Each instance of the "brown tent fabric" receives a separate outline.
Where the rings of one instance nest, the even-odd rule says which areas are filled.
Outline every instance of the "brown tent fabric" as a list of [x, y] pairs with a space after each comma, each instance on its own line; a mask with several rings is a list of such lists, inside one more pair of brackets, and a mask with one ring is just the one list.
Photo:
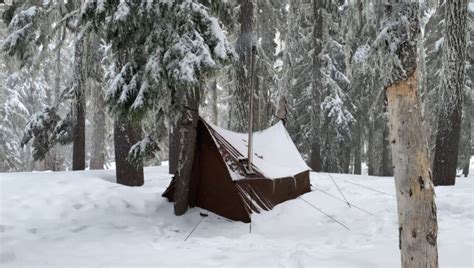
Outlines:
[[[239, 160], [243, 159], [242, 153], [222, 135], [224, 131], [219, 131], [218, 127], [210, 125], [200, 118], [198, 125], [197, 145], [194, 160], [189, 197], [189, 207], [197, 206], [233, 220], [251, 222], [250, 214], [254, 212], [258, 213], [263, 210], [271, 210], [275, 205], [299, 196], [310, 191], [309, 168], [296, 174], [289, 174], [280, 178], [273, 178], [265, 177], [262, 173], [263, 168], [254, 165], [255, 174], [250, 175], [246, 173], [243, 164]], [[169, 186], [163, 194], [169, 201], [173, 201], [175, 185], [175, 178], [173, 178]], [[235, 179], [237, 173], [240, 179]], [[286, 130], [282, 135], [287, 135]]]

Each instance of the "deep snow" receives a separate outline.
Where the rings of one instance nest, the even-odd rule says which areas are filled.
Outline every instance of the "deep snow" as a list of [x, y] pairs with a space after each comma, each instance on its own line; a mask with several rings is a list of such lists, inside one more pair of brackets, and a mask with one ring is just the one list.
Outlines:
[[[147, 167], [145, 171], [146, 180], [145, 186], [132, 188], [114, 184], [114, 170], [73, 172], [0, 173], [0, 267], [14, 267], [168, 267], [172, 266], [189, 267], [193, 266], [274, 267], [399, 267], [398, 236], [393, 178], [332, 174], [348, 201], [366, 211], [350, 208], [343, 202], [316, 189], [302, 197], [349, 227], [348, 231], [300, 199], [291, 200], [275, 207], [272, 211], [254, 215], [251, 235], [248, 224], [229, 221], [211, 213], [199, 226], [188, 240], [183, 240], [201, 219], [199, 213], [202, 209], [194, 208], [182, 217], [173, 216], [172, 205], [160, 196], [170, 180], [166, 167]], [[474, 176], [458, 178], [455, 187], [441, 187], [436, 188], [439, 225], [439, 255], [440, 267], [473, 267], [474, 243]], [[312, 185], [341, 199], [341, 195], [327, 173], [312, 173]], [[370, 187], [381, 192], [361, 187], [352, 183]]]

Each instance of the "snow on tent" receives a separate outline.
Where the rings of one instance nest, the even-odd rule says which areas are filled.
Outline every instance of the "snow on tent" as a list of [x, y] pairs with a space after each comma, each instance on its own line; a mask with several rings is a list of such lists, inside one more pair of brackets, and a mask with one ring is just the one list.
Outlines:
[[[247, 134], [233, 132], [210, 124], [201, 119], [198, 123], [198, 141], [193, 166], [189, 196], [189, 207], [198, 206], [230, 219], [246, 222], [251, 222], [250, 214], [254, 212], [258, 213], [262, 210], [270, 210], [276, 205], [310, 191], [309, 168], [296, 148], [284, 126], [281, 122], [265, 130], [253, 133], [253, 149], [254, 155], [252, 163], [253, 175], [247, 172], [241, 160], [247, 155]], [[163, 194], [169, 201], [173, 201], [175, 185], [174, 177], [169, 186]]]

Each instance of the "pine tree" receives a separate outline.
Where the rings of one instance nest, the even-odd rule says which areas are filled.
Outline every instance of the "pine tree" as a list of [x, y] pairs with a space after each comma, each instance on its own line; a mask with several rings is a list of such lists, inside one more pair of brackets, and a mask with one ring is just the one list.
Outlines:
[[[50, 60], [47, 67], [42, 63], [48, 61], [52, 54], [66, 44], [64, 43], [66, 29], [73, 32], [78, 27], [75, 15], [79, 7], [74, 2], [54, 1], [43, 1], [29, 0], [22, 2], [14, 2], [5, 14], [5, 18], [9, 28], [9, 34], [4, 43], [2, 48], [9, 58], [18, 60], [20, 69], [31, 67], [31, 75], [37, 76], [38, 70], [44, 70], [45, 83], [53, 88], [53, 81], [49, 74], [52, 69]], [[58, 143], [65, 144], [73, 142], [76, 135], [72, 135], [75, 123], [71, 115], [63, 116], [59, 114], [63, 101], [72, 97], [67, 91], [56, 92], [52, 103], [53, 97], [48, 90], [46, 102], [50, 107], [40, 107], [43, 111], [31, 116], [26, 128], [26, 132], [22, 140], [21, 144], [25, 145], [29, 140], [33, 140], [32, 146], [34, 147], [33, 156], [35, 160], [41, 160], [48, 156], [49, 151]], [[84, 158], [75, 156], [73, 162], [80, 163]], [[54, 44], [54, 40], [58, 40], [54, 52], [49, 45]], [[75, 149], [84, 151], [80, 144], [76, 143]], [[53, 120], [48, 123], [45, 119]], [[41, 121], [44, 125], [39, 124]]]
[[[179, 1], [171, 2], [163, 0], [153, 2], [145, 1], [112, 1], [87, 0], [82, 11], [82, 19], [89, 22], [111, 43], [117, 72], [109, 82], [107, 96], [107, 101], [119, 120], [128, 120], [138, 124], [150, 110], [154, 110], [164, 116], [168, 116], [172, 122], [178, 116], [180, 151], [176, 174], [175, 214], [180, 215], [187, 211], [189, 185], [195, 146], [199, 104], [202, 84], [206, 75], [217, 68], [219, 63], [233, 57], [233, 52], [216, 19], [210, 16], [204, 6], [193, 1]], [[132, 158], [139, 161], [147, 151], [149, 142], [144, 139], [131, 147], [133, 153], [128, 159]], [[139, 126], [134, 126], [136, 132], [140, 130]]]

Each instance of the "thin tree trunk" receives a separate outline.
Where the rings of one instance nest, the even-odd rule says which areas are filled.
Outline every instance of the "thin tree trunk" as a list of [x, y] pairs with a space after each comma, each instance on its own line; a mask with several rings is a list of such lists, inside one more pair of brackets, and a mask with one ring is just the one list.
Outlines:
[[212, 121], [216, 126], [218, 123], [218, 94], [217, 81], [215, 78], [212, 82]]
[[194, 161], [195, 151], [197, 140], [197, 127], [199, 116], [198, 110], [199, 106], [199, 88], [189, 89], [186, 94], [186, 98], [179, 123], [179, 148], [180, 146], [179, 158], [177, 168], [175, 175], [176, 181], [176, 186], [174, 198], [174, 211], [176, 215], [181, 215], [185, 213], [189, 206], [189, 194], [191, 179], [192, 169]]
[[372, 115], [369, 119], [368, 134], [368, 149], [367, 153], [368, 171], [368, 175], [372, 175], [371, 176], [375, 175], [375, 171], [374, 164], [375, 166], [374, 153], [374, 121]]
[[362, 172], [362, 165], [361, 161], [362, 149], [362, 140], [361, 142], [362, 133], [361, 133], [363, 129], [362, 127], [361, 118], [359, 115], [355, 126], [354, 148], [354, 174], [359, 174], [359, 176]]
[[85, 170], [85, 96], [84, 91], [85, 81], [83, 69], [83, 61], [84, 39], [78, 31], [76, 39], [74, 55], [74, 92], [73, 115], [74, 124], [73, 127], [73, 151], [72, 170]]
[[170, 128], [169, 135], [169, 174], [175, 174], [177, 169], [179, 157], [180, 150], [179, 135], [179, 127], [178, 122], [174, 122]]
[[387, 88], [389, 118], [390, 122], [390, 137], [395, 168], [394, 172], [397, 200], [399, 231], [399, 243], [402, 259], [402, 267], [438, 267], [437, 238], [437, 223], [436, 206], [434, 200], [434, 187], [431, 180], [427, 142], [423, 135], [423, 127], [417, 89], [416, 72], [408, 80], [402, 81]]
[[387, 123], [384, 117], [383, 121], [382, 140], [381, 138], [382, 144], [382, 153], [381, 162], [380, 169], [381, 167], [380, 175], [383, 176], [393, 176], [393, 167], [392, 162], [390, 158], [390, 153], [389, 136], [388, 121]]
[[464, 103], [463, 109], [464, 107], [465, 111], [463, 113], [462, 131], [463, 141], [460, 145], [460, 153], [462, 154], [462, 158], [464, 162], [460, 165], [463, 170], [463, 174], [466, 178], [469, 174], [470, 160], [472, 153], [473, 141], [474, 143], [472, 134], [474, 129], [473, 128], [474, 107], [472, 102], [471, 93], [466, 91]]
[[445, 5], [445, 28], [443, 53], [444, 75], [442, 81], [443, 102], [442, 102], [438, 119], [438, 130], [437, 134], [433, 167], [433, 177], [435, 185], [454, 185], [456, 175], [460, 134], [461, 127], [462, 105], [465, 71], [465, 64], [467, 45], [467, 0], [461, 0], [457, 1], [446, 1]]
[[312, 95], [311, 132], [311, 137], [312, 141], [311, 152], [310, 167], [317, 172], [322, 170], [321, 147], [321, 90], [323, 86], [323, 77], [321, 71], [322, 66], [321, 59], [321, 54], [323, 47], [323, 24], [324, 20], [323, 15], [324, 1], [320, 0], [314, 0], [313, 3], [314, 23], [313, 32], [313, 40], [314, 48], [313, 55], [312, 80], [313, 78], [312, 87]]

